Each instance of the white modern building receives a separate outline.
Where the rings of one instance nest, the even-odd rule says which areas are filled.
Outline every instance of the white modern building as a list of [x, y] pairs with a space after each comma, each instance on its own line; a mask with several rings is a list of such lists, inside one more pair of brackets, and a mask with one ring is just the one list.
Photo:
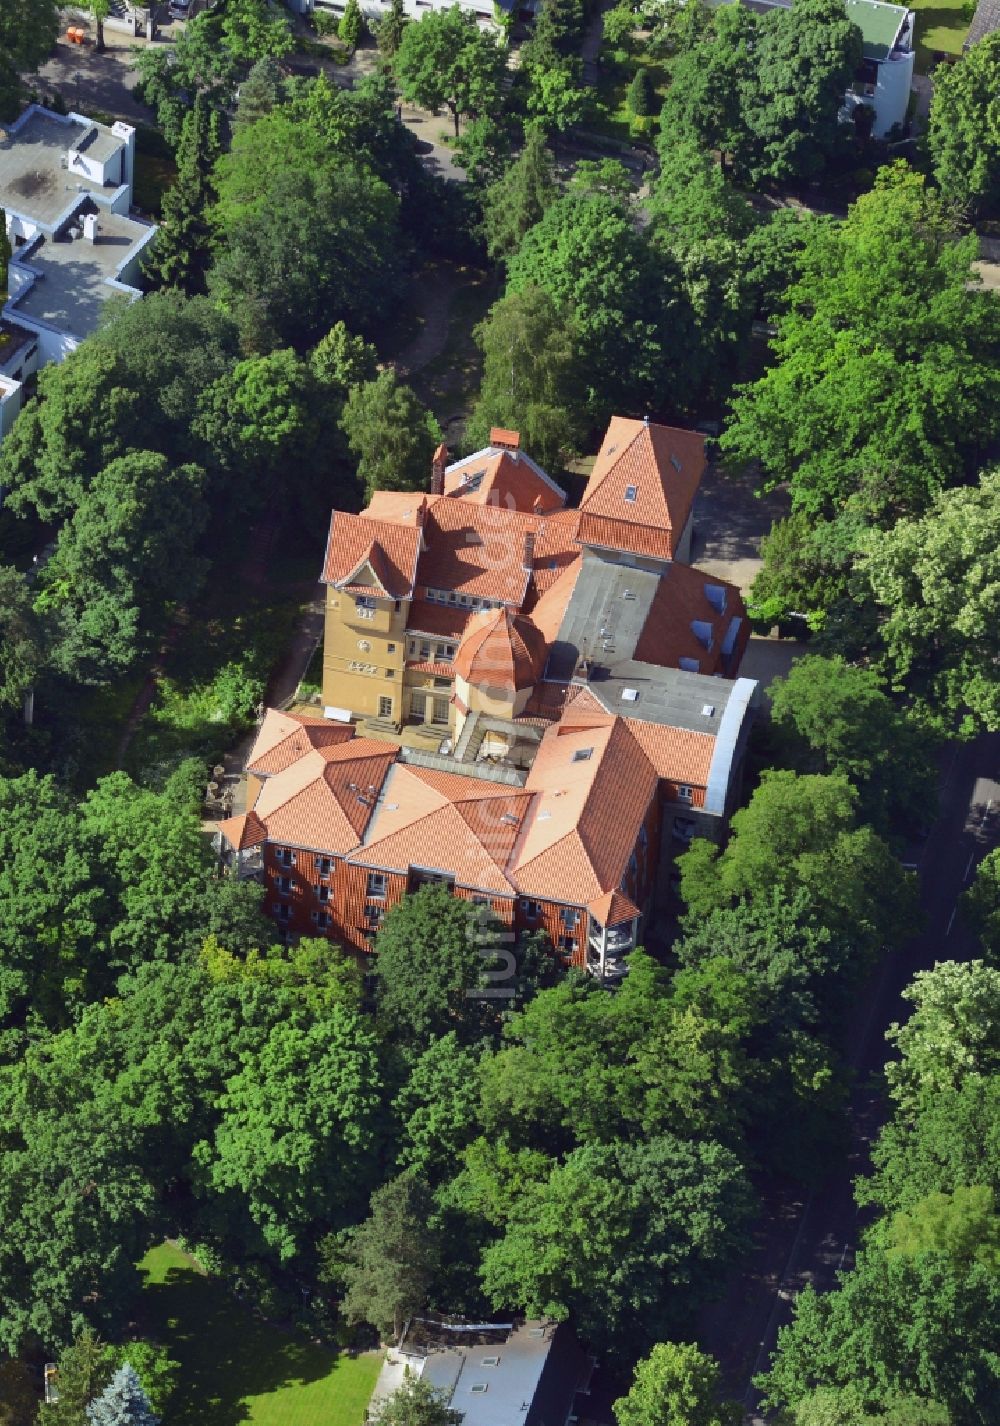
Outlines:
[[[844, 0], [845, 12], [861, 31], [863, 46], [862, 64], [846, 94], [840, 118], [844, 121], [853, 121], [855, 109], [866, 105], [874, 111], [872, 133], [875, 138], [885, 138], [896, 124], [903, 125], [906, 120], [915, 62], [914, 31], [915, 13], [906, 6], [888, 3], [883, 0]], [[778, 7], [791, 8], [791, 0], [744, 0], [748, 7], [761, 14]]]
[[[503, 28], [508, 19], [529, 22], [537, 11], [539, 0], [455, 0], [404, 0], [404, 9], [409, 18], [418, 20], [429, 11], [451, 8], [455, 4], [475, 17], [482, 28], [496, 30]], [[288, 0], [291, 9], [299, 14], [311, 14], [315, 11], [328, 13], [339, 19], [345, 11], [347, 0]], [[379, 21], [390, 9], [389, 0], [358, 0], [365, 19]]]
[[376, 1424], [383, 1404], [410, 1376], [422, 1379], [441, 1392], [451, 1408], [462, 1413], [465, 1426], [567, 1426], [576, 1419], [574, 1412], [577, 1395], [588, 1393], [595, 1362], [584, 1354], [568, 1325], [539, 1320], [504, 1323], [482, 1323], [429, 1317], [410, 1318], [397, 1344], [389, 1348], [365, 1418]]
[[156, 231], [155, 226], [130, 216], [135, 160], [135, 130], [122, 122], [107, 127], [75, 112], [64, 116], [31, 104], [11, 126], [0, 130], [0, 205], [6, 216], [6, 232], [13, 253], [8, 266], [8, 297], [0, 313], [0, 441], [7, 434], [20, 408], [24, 381], [49, 362], [60, 361], [97, 327], [105, 301], [116, 295], [132, 301], [142, 296], [136, 282], [144, 253]]

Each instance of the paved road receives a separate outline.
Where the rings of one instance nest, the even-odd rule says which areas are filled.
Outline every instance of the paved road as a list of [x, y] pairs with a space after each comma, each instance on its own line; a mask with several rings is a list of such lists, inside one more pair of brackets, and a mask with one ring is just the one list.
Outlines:
[[757, 1252], [722, 1304], [704, 1314], [701, 1323], [702, 1344], [721, 1359], [730, 1389], [743, 1398], [747, 1422], [755, 1426], [764, 1421], [749, 1377], [765, 1368], [780, 1326], [790, 1320], [793, 1297], [809, 1282], [822, 1290], [835, 1285], [837, 1270], [852, 1266], [860, 1226], [852, 1191], [852, 1180], [866, 1169], [870, 1144], [885, 1115], [877, 1079], [886, 1058], [885, 1031], [891, 1023], [905, 1019], [911, 1007], [900, 996], [916, 972], [945, 959], [970, 959], [977, 953], [976, 943], [957, 915], [957, 900], [974, 875], [976, 865], [1000, 838], [1000, 735], [985, 735], [970, 743], [953, 746], [942, 770], [940, 816], [916, 859], [927, 926], [923, 933], [886, 959], [861, 997], [846, 1053], [857, 1080], [851, 1102], [849, 1154], [835, 1173], [802, 1202], [790, 1194], [773, 1198], [761, 1226]]

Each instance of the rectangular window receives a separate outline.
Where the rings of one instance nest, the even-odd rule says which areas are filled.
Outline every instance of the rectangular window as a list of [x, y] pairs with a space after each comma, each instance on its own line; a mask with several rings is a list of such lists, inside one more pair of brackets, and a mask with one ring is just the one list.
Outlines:
[[367, 895], [370, 897], [385, 897], [387, 888], [387, 879], [385, 874], [380, 872], [369, 872], [367, 879]]
[[679, 784], [677, 788], [677, 795], [679, 800], [687, 803], [691, 803], [693, 799], [693, 788], [689, 785], [683, 784]]
[[634, 485], [629, 485], [625, 488], [624, 497], [625, 501], [629, 503], [633, 503], [637, 500], [638, 488]]
[[292, 867], [296, 865], [296, 853], [289, 848], [282, 848], [280, 847], [276, 849], [276, 858], [279, 863], [287, 867]]
[[279, 920], [286, 921], [290, 918], [291, 910], [289, 906], [284, 903], [280, 903], [275, 908], [275, 912]]
[[330, 915], [326, 912], [319, 912], [316, 916], [316, 924], [320, 930], [327, 930], [330, 924]]
[[358, 617], [366, 619], [373, 619], [376, 611], [376, 603], [374, 599], [366, 596], [358, 596], [355, 601], [355, 611]]
[[278, 876], [277, 883], [279, 893], [283, 895], [290, 894], [292, 887], [291, 879], [287, 876]]
[[327, 886], [322, 886], [317, 889], [317, 896], [321, 904], [325, 904], [329, 902], [330, 896], [330, 888]]
[[332, 859], [328, 857], [320, 857], [318, 860], [318, 873], [322, 878], [330, 875], [332, 868]]
[[383, 908], [376, 905], [370, 905], [366, 907], [366, 918], [369, 926], [374, 928], [380, 926], [383, 914]]
[[568, 929], [574, 929], [579, 925], [580, 914], [579, 910], [575, 908], [568, 908], [564, 907], [560, 909], [560, 922]]
[[541, 905], [537, 900], [527, 899], [522, 902], [525, 917], [532, 920], [537, 919], [541, 913]]
[[567, 936], [562, 936], [560, 939], [560, 949], [565, 952], [571, 952], [575, 950], [575, 942], [574, 938]]
[[381, 718], [391, 718], [393, 711], [393, 699], [388, 696], [380, 696], [378, 700], [378, 716]]
[[440, 651], [444, 660], [449, 662], [453, 660], [456, 650], [456, 645], [452, 644], [445, 644]]
[[448, 703], [444, 700], [434, 699], [433, 704], [432, 723], [436, 725], [447, 725], [448, 721]]
[[432, 645], [428, 642], [422, 642], [420, 645], [420, 658], [424, 661], [429, 661], [432, 656]]
[[392, 654], [396, 652], [396, 643], [390, 642], [387, 646], [387, 653]]

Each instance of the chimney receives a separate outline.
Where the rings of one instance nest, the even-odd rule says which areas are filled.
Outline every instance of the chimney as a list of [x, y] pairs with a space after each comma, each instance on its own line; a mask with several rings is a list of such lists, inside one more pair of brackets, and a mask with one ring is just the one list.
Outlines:
[[442, 443], [436, 449], [432, 458], [430, 490], [431, 495], [443, 495], [446, 465], [449, 452], [446, 444]]
[[520, 447], [520, 437], [519, 432], [502, 428], [492, 428], [490, 432], [489, 445], [494, 448], [511, 451], [518, 451]]
[[85, 213], [83, 216], [83, 235], [86, 240], [92, 243], [96, 243], [98, 235], [98, 217], [97, 213]]
[[534, 551], [535, 543], [535, 534], [531, 532], [527, 532], [524, 537], [523, 562], [523, 568], [526, 570], [531, 570], [533, 566]]

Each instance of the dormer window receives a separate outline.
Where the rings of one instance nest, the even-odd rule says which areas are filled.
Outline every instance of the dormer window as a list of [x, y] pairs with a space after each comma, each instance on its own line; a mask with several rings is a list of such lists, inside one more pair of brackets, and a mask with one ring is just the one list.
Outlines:
[[592, 757], [593, 747], [574, 750], [572, 761], [576, 762], [580, 762], [588, 760]]
[[637, 500], [638, 488], [636, 485], [629, 485], [625, 488], [624, 499], [627, 503], [633, 503]]

